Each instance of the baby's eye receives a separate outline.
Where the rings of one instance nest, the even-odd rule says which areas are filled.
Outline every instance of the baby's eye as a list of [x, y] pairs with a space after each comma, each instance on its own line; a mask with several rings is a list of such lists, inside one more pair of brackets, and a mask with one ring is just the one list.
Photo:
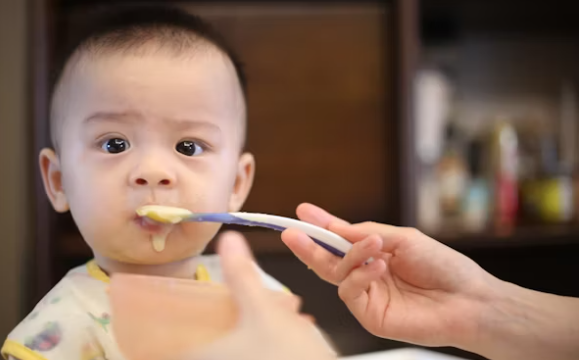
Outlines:
[[101, 145], [102, 149], [107, 152], [112, 154], [116, 154], [121, 153], [129, 149], [130, 145], [128, 141], [120, 138], [115, 138], [107, 140]]
[[187, 156], [194, 156], [199, 155], [204, 151], [202, 147], [200, 145], [193, 141], [180, 141], [176, 146], [176, 150], [180, 153]]

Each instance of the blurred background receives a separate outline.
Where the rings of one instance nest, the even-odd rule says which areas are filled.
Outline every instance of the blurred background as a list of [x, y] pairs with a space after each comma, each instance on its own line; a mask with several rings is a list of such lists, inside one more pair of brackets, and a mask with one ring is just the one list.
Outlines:
[[[304, 201], [313, 202], [352, 222], [370, 220], [415, 227], [469, 256], [498, 277], [534, 289], [579, 297], [579, 158], [577, 109], [579, 78], [579, 12], [572, 2], [553, 0], [548, 2], [469, 0], [394, 0], [377, 2], [346, 1], [262, 2], [183, 1], [174, 3], [206, 18], [221, 30], [246, 63], [249, 79], [249, 149], [256, 155], [258, 164], [256, 183], [245, 210], [295, 217], [295, 206]], [[2, 230], [0, 258], [0, 335], [4, 336], [69, 269], [88, 260], [91, 255], [70, 217], [53, 214], [41, 186], [36, 163], [38, 151], [49, 143], [47, 120], [50, 83], [56, 61], [74, 30], [90, 20], [96, 9], [118, 5], [127, 1], [51, 0], [2, 0], [0, 6], [0, 226]], [[248, 237], [263, 268], [304, 298], [305, 311], [312, 314], [344, 355], [406, 346], [366, 334], [339, 300], [335, 288], [320, 281], [290, 254], [274, 231], [240, 228]], [[474, 359], [478, 357], [451, 349], [437, 349]]]

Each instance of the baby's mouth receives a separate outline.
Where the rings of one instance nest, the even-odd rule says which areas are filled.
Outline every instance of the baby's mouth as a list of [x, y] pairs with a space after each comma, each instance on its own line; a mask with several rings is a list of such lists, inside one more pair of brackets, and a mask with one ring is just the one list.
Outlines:
[[152, 233], [160, 233], [164, 232], [167, 228], [171, 227], [172, 224], [163, 223], [149, 218], [147, 217], [140, 216], [136, 216], [135, 220], [138, 224], [141, 227], [146, 231]]
[[152, 233], [152, 244], [155, 251], [160, 252], [164, 250], [167, 236], [175, 225], [182, 221], [192, 214], [188, 209], [158, 205], [147, 205], [139, 207], [136, 211], [138, 218], [138, 220], [144, 229]]

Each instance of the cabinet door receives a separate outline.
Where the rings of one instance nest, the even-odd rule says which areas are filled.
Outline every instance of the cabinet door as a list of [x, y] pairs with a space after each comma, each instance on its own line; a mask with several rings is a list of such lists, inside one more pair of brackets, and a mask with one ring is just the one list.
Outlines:
[[[220, 30], [245, 63], [249, 79], [248, 100], [248, 148], [257, 158], [257, 169], [255, 183], [244, 210], [295, 217], [295, 206], [304, 201], [318, 204], [341, 216], [353, 221], [366, 220], [395, 221], [394, 186], [397, 172], [394, 168], [395, 138], [392, 117], [392, 80], [391, 41], [387, 30], [390, 19], [390, 9], [383, 5], [349, 3], [333, 4], [231, 4], [201, 5], [194, 2], [180, 3], [188, 11], [200, 15]], [[63, 39], [91, 18], [91, 7], [70, 7], [64, 14]], [[270, 241], [269, 236], [258, 230], [256, 237], [267, 236], [263, 246], [280, 250], [285, 247], [278, 241]]]
[[[186, 5], [187, 9], [209, 20], [224, 33], [245, 63], [249, 81], [248, 100], [248, 149], [256, 155], [257, 169], [254, 187], [244, 210], [270, 213], [295, 217], [295, 207], [302, 202], [312, 202], [352, 221], [364, 220], [393, 221], [395, 206], [393, 197], [395, 176], [393, 157], [395, 153], [394, 130], [392, 115], [390, 40], [386, 29], [390, 18], [389, 8], [379, 5], [343, 3], [338, 5], [295, 5], [213, 6]], [[282, 250], [285, 246], [274, 238], [280, 235], [251, 230], [251, 238], [257, 251]]]

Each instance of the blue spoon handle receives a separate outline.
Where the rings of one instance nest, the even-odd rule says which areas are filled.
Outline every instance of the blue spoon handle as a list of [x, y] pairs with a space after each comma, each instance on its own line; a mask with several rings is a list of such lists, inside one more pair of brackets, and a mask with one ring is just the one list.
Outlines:
[[316, 243], [331, 253], [339, 257], [344, 257], [346, 252], [352, 247], [351, 243], [336, 234], [317, 226], [294, 219], [273, 215], [249, 213], [195, 213], [184, 220], [186, 221], [205, 222], [210, 222], [248, 226], [254, 226], [267, 228], [279, 231], [283, 231], [290, 227], [304, 231]]

